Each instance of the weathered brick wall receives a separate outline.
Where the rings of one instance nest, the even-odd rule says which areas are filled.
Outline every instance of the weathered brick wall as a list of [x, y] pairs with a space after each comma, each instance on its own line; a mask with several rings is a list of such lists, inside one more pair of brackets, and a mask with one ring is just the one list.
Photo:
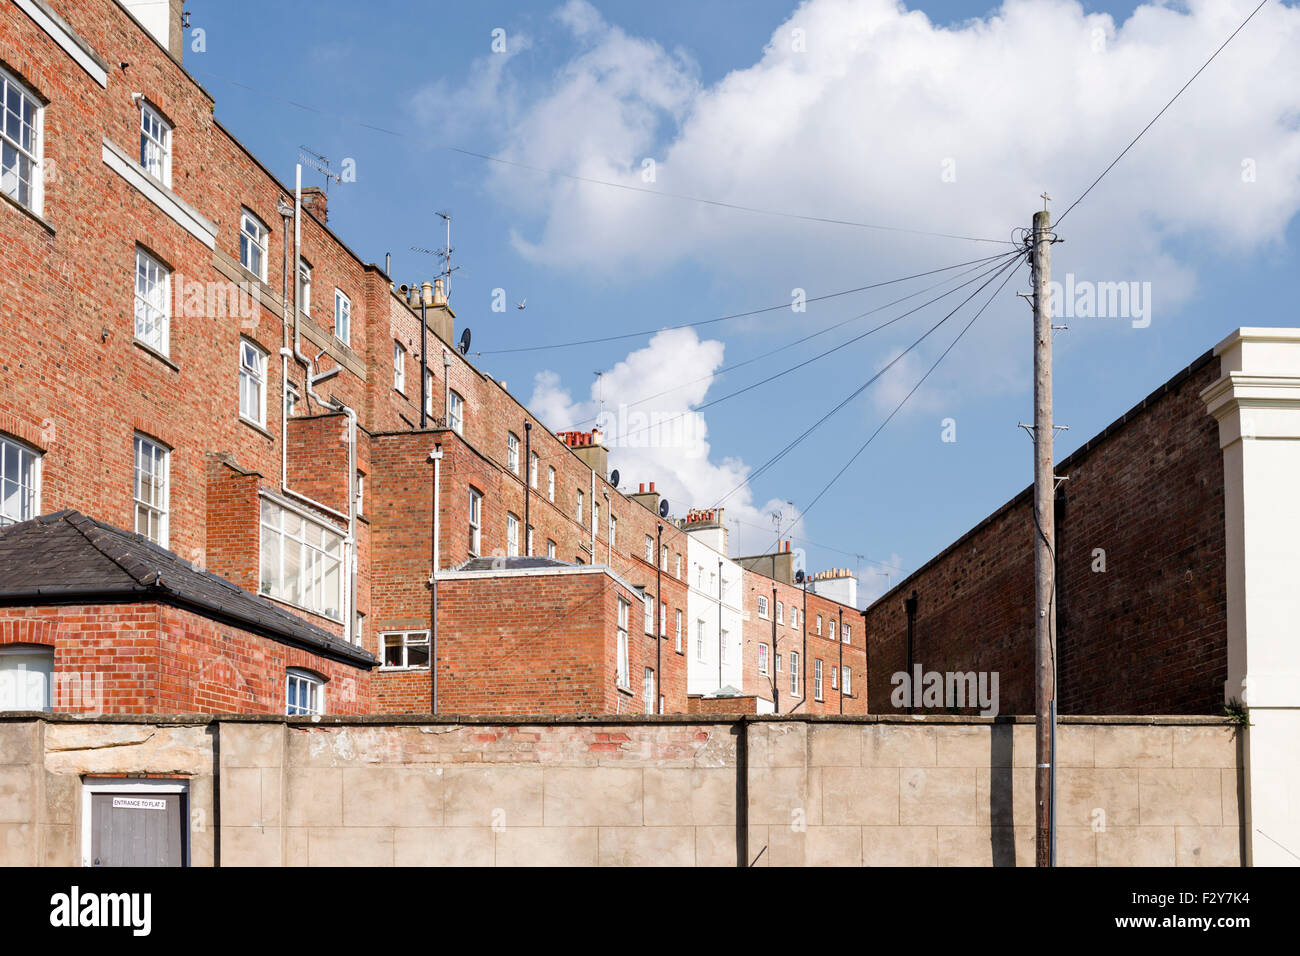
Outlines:
[[290, 667], [311, 670], [326, 679], [326, 708], [329, 713], [357, 714], [371, 711], [369, 671], [304, 649], [287, 646], [248, 631], [224, 625], [188, 611], [153, 603], [111, 604], [0, 608], [0, 644], [34, 644], [54, 648], [55, 712], [126, 714], [192, 713], [283, 713], [286, 705], [285, 673]]
[[[193, 865], [600, 865], [758, 866], [1033, 865], [1033, 725], [958, 719], [609, 718], [567, 722], [540, 718], [503, 721], [389, 721], [373, 718], [179, 720], [137, 723], [0, 717], [0, 865], [73, 865], [79, 855], [81, 774], [165, 774], [190, 780]], [[1242, 829], [1237, 794], [1243, 782], [1236, 728], [1206, 717], [1066, 721], [1060, 728], [1058, 859], [1063, 866], [1236, 866], [1241, 862]]]
[[[1226, 584], [1223, 468], [1216, 423], [1205, 411], [1198, 393], [1218, 376], [1218, 363], [1207, 354], [1057, 466], [1057, 474], [1067, 478], [1057, 502], [1057, 535], [1059, 695], [1061, 713], [1118, 714], [1212, 714], [1221, 712], [1226, 671]], [[998, 672], [1002, 713], [1033, 712], [1033, 533], [1030, 490], [1026, 490], [870, 607], [866, 613], [871, 669], [869, 694], [873, 713], [892, 712], [890, 674], [906, 670], [906, 596], [916, 591], [918, 600], [914, 660], [927, 670]]]

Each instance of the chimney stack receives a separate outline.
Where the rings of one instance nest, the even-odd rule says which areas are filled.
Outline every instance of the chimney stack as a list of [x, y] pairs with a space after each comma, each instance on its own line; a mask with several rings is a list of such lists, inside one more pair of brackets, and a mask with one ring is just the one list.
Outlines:
[[434, 280], [431, 304], [435, 306], [447, 307], [448, 302], [443, 279], [439, 278]]
[[327, 223], [328, 219], [327, 210], [327, 195], [321, 187], [311, 186], [302, 188], [302, 206], [323, 223]]

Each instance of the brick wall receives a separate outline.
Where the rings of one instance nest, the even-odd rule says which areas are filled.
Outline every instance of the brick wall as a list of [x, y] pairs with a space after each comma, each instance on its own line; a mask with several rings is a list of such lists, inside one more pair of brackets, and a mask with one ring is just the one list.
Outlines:
[[[1216, 422], [1206, 414], [1198, 393], [1218, 376], [1218, 363], [1205, 355], [1056, 467], [1058, 476], [1068, 477], [1057, 498], [1059, 708], [1065, 714], [1212, 714], [1221, 712], [1226, 674], [1226, 601], [1223, 472]], [[1002, 713], [1033, 712], [1033, 559], [1032, 490], [1026, 490], [876, 602], [865, 612], [871, 665], [870, 696], [872, 712], [890, 713], [891, 673], [906, 670], [906, 596], [917, 593], [914, 660], [927, 670], [998, 672]]]
[[[774, 679], [777, 683], [778, 712], [808, 714], [867, 714], [866, 649], [860, 611], [808, 592], [805, 621], [804, 590], [748, 569], [743, 570], [744, 692], [772, 702]], [[832, 669], [849, 667], [851, 692], [845, 695], [838, 674], [832, 687]], [[790, 666], [792, 652], [799, 654], [798, 694], [792, 693]], [[781, 620], [776, 623], [775, 653], [781, 656], [781, 671], [776, 672], [773, 646], [773, 624], [777, 619], [773, 594], [782, 607]], [[816, 660], [824, 662], [821, 698], [815, 693]], [[759, 646], [768, 646], [768, 666], [766, 675], [759, 671]], [[759, 616], [758, 598], [767, 598], [767, 614]], [[799, 610], [798, 626], [794, 626], [793, 608]], [[849, 641], [842, 640], [846, 623], [849, 627]], [[834, 622], [837, 639], [831, 640], [831, 623]]]
[[194, 613], [154, 602], [114, 604], [0, 608], [0, 645], [33, 644], [54, 648], [55, 707], [56, 712], [131, 714], [190, 713], [283, 713], [286, 705], [285, 677], [287, 668], [303, 668], [326, 678], [326, 709], [328, 713], [356, 714], [370, 711], [369, 671], [210, 620]]

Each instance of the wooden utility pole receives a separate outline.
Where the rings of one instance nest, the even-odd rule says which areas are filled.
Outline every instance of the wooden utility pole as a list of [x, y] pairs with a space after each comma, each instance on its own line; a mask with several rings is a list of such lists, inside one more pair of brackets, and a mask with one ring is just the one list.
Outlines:
[[1034, 421], [1033, 436], [1034, 462], [1035, 574], [1035, 674], [1036, 731], [1035, 736], [1036, 866], [1052, 866], [1053, 766], [1053, 730], [1056, 686], [1055, 663], [1054, 499], [1055, 489], [1053, 449], [1052, 364], [1052, 329], [1050, 291], [1051, 272], [1050, 255], [1050, 214], [1046, 208], [1033, 216], [1031, 271], [1034, 319]]

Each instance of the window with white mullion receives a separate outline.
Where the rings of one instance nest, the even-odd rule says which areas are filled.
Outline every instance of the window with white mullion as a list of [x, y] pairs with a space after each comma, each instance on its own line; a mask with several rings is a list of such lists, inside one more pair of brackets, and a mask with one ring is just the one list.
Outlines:
[[168, 500], [169, 496], [168, 477], [169, 453], [162, 445], [137, 434], [134, 440], [135, 469], [134, 473], [135, 531], [165, 548], [168, 538]]
[[41, 159], [42, 141], [43, 107], [33, 94], [6, 71], [0, 68], [0, 191], [37, 214], [41, 214], [43, 173]]
[[267, 278], [267, 252], [269, 228], [247, 209], [242, 209], [241, 214], [240, 251], [240, 261], [243, 267], [265, 282]]
[[263, 594], [336, 620], [342, 620], [343, 578], [343, 535], [264, 498], [261, 509], [261, 563], [260, 590]]
[[36, 517], [40, 512], [40, 455], [26, 446], [11, 439], [0, 436], [0, 526], [23, 521]]
[[135, 328], [134, 334], [136, 339], [163, 355], [168, 355], [169, 346], [170, 272], [163, 264], [142, 249], [137, 248], [136, 257], [134, 310]]
[[171, 140], [172, 128], [150, 104], [141, 102], [140, 166], [149, 174], [166, 186], [171, 187]]
[[242, 417], [260, 426], [264, 426], [266, 419], [266, 399], [267, 353], [248, 340], [240, 340], [239, 392], [239, 412]]
[[427, 630], [416, 631], [386, 632], [381, 635], [381, 643], [383, 659], [382, 667], [386, 669], [427, 669], [429, 665], [430, 635]]

